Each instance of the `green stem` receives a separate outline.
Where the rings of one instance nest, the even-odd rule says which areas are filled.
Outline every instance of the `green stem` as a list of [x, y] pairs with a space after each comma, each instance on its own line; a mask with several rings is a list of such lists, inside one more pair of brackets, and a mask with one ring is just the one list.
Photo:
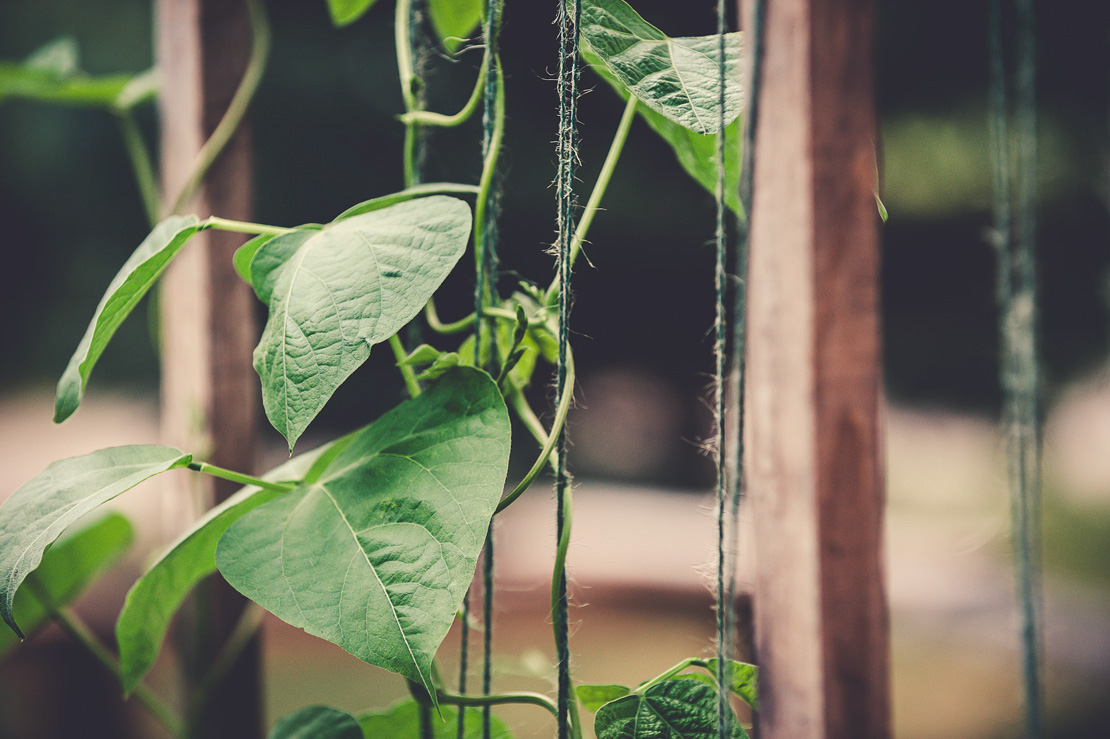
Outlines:
[[[553, 423], [552, 430], [546, 437], [540, 454], [529, 471], [513, 490], [501, 500], [496, 508], [495, 513], [501, 512], [515, 501], [532, 483], [552, 455], [557, 442], [559, 432], [566, 420], [573, 394], [567, 391], [560, 400]], [[521, 413], [521, 407], [517, 405], [516, 398], [521, 395], [518, 391], [511, 396], [519, 415], [537, 439], [543, 438], [542, 425], [537, 428], [538, 418], [533, 422], [528, 418], [535, 419], [535, 415], [527, 405], [527, 415]], [[568, 347], [567, 360], [567, 387], [574, 388], [575, 372], [573, 356]], [[563, 551], [564, 560], [567, 552]]]
[[643, 695], [650, 688], [678, 674], [692, 666], [696, 666], [708, 668], [707, 663], [703, 660], [692, 658], [688, 658], [683, 660], [671, 668], [660, 675], [642, 684], [632, 691], [634, 694]]
[[253, 43], [250, 57], [242, 79], [224, 115], [213, 132], [198, 153], [191, 172], [174, 201], [170, 210], [171, 214], [179, 213], [189, 205], [211, 167], [225, 148], [243, 119], [262, 78], [271, 44], [271, 34], [268, 20], [264, 10], [262, 0], [247, 0]]
[[[411, 0], [397, 0], [395, 11], [395, 38], [396, 54], [400, 85], [406, 113], [410, 113], [420, 108], [414, 88], [416, 78], [410, 43]], [[417, 178], [415, 157], [416, 137], [416, 123], [406, 120], [403, 148], [404, 181], [407, 188], [416, 184]]]
[[[416, 374], [411, 366], [403, 365], [398, 365], [404, 379], [410, 397], [415, 398], [421, 393], [421, 388], [416, 378]], [[390, 346], [398, 363], [404, 360], [408, 356], [398, 335], [394, 334], [389, 340]]]
[[227, 219], [212, 216], [206, 219], [202, 227], [205, 229], [212, 228], [225, 231], [248, 234], [264, 234], [279, 235], [287, 233], [295, 229]]
[[[636, 113], [637, 99], [634, 95], [630, 95], [607, 155], [590, 196], [580, 218], [578, 225], [572, 237], [570, 248], [570, 264], [573, 265], [579, 253], [618, 163]], [[556, 276], [547, 292], [547, 303], [551, 301], [558, 292], [560, 279]]]
[[523, 691], [492, 695], [461, 695], [439, 690], [436, 696], [439, 703], [469, 707], [475, 707], [513, 704], [534, 705], [544, 708], [554, 716], [558, 713], [557, 706], [551, 698], [542, 694]]
[[485, 268], [480, 262], [480, 249], [486, 225], [485, 213], [489, 206], [489, 200], [504, 133], [505, 121], [505, 91], [504, 78], [499, 56], [495, 55], [492, 59], [496, 69], [496, 81], [497, 89], [494, 110], [494, 125], [489, 146], [483, 162], [483, 168], [479, 184], [479, 191], [476, 201], [473, 221], [476, 267], [479, 271]]
[[[122, 683], [122, 672], [117, 659], [73, 612], [67, 609], [57, 609], [42, 597], [37, 596], [48, 609], [58, 625], [87, 651], [108, 671]], [[183, 734], [183, 722], [165, 702], [144, 685], [140, 684], [132, 694], [164, 728], [175, 738]]]
[[[573, 517], [573, 509], [572, 486], [568, 484], [563, 492], [563, 522], [562, 533], [557, 546], [551, 586], [551, 617], [557, 644], [560, 637], [560, 631], [558, 614], [561, 595], [560, 581], [565, 575], [565, 566], [570, 543]], [[573, 739], [581, 739], [580, 717], [573, 679], [569, 681], [570, 693], [568, 704], [569, 722]], [[573, 375], [568, 350], [568, 366], [566, 390], [565, 395], [569, 396], [573, 394]], [[557, 431], [550, 434], [553, 440], [559, 436]]]
[[[425, 318], [430, 328], [435, 332], [446, 335], [460, 333], [473, 325], [476, 315], [472, 313], [454, 322], [444, 323], [440, 321], [433, 299], [428, 302], [425, 307]], [[483, 311], [483, 316], [495, 317], [501, 320], [511, 321], [515, 323], [516, 319], [515, 313], [505, 309], [494, 307], [486, 307]]]
[[203, 462], [193, 462], [188, 465], [188, 469], [240, 484], [254, 486], [267, 490], [278, 492], [287, 492], [295, 488], [297, 484], [289, 483], [278, 483], [264, 480], [260, 478], [226, 469]]
[[119, 108], [114, 111], [125, 145], [148, 220], [152, 227], [158, 223], [161, 195], [157, 179], [149, 153], [130, 108]]
[[457, 126], [469, 119], [477, 108], [482, 96], [488, 69], [489, 60], [488, 53], [483, 58], [478, 78], [471, 96], [460, 111], [452, 115], [447, 115], [424, 110], [409, 110], [400, 116], [400, 120], [407, 125], [419, 125], [443, 127], [452, 127]]

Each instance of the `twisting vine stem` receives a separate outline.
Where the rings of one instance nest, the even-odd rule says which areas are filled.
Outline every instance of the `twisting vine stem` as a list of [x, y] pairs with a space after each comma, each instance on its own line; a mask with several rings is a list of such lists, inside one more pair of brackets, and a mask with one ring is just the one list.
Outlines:
[[[557, 148], [558, 169], [556, 183], [558, 240], [556, 246], [559, 297], [558, 354], [556, 393], [561, 406], [573, 392], [573, 386], [568, 385], [569, 328], [572, 226], [575, 207], [574, 187], [577, 137], [576, 127], [579, 72], [579, 30], [581, 10], [580, 0], [558, 0], [558, 20], [560, 47], [558, 82], [559, 116], [559, 134]], [[567, 435], [565, 423], [557, 431], [556, 505], [557, 549], [552, 584], [551, 603], [558, 667], [558, 701], [557, 739], [579, 738], [581, 731], [570, 671], [569, 634], [566, 560], [572, 526], [573, 510], [570, 479], [567, 469]]]

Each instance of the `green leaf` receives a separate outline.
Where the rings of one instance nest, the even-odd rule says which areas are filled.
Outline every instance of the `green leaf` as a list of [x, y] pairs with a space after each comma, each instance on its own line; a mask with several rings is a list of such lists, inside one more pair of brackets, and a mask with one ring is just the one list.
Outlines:
[[236, 589], [287, 622], [334, 643], [367, 662], [390, 670], [431, 689], [431, 665], [435, 652], [446, 635], [473, 576], [476, 562], [507, 475], [510, 429], [505, 403], [490, 376], [467, 367], [449, 371], [433, 386], [379, 418], [349, 444], [315, 483], [303, 485], [249, 513], [229, 528], [217, 547], [216, 561], [221, 573]]
[[421, 344], [408, 354], [404, 359], [397, 363], [398, 366], [423, 366], [431, 364], [437, 360], [444, 352], [441, 351], [427, 344]]
[[14, 492], [0, 508], [0, 616], [22, 638], [13, 613], [13, 599], [20, 585], [39, 565], [44, 553], [65, 529], [82, 516], [149, 478], [168, 470], [187, 465], [193, 457], [171, 448], [156, 446], [127, 446], [101, 450], [93, 453], [56, 462]]
[[[736, 661], [729, 661], [730, 670], [726, 671], [729, 678], [729, 689], [744, 700], [753, 710], [758, 710], [758, 667], [752, 664]], [[716, 679], [718, 661], [715, 657], [706, 661], [706, 668]]]
[[[363, 714], [358, 717], [365, 739], [422, 739], [420, 720], [420, 707], [414, 700], [406, 700], [384, 712]], [[433, 739], [456, 739], [458, 709], [453, 706], [441, 705], [438, 714], [433, 710], [431, 721]], [[471, 709], [466, 712], [464, 727], [464, 739], [483, 739], [482, 713], [481, 709]], [[512, 735], [504, 723], [495, 716], [491, 716], [491, 739], [512, 739]]]
[[[596, 712], [595, 731], [598, 739], [714, 739], [718, 738], [717, 719], [717, 690], [701, 680], [688, 675], [673, 678], [657, 683], [642, 693], [637, 692], [604, 705]], [[730, 710], [728, 716], [731, 739], [748, 739], [748, 735]]]
[[252, 259], [261, 247], [272, 239], [276, 238], [276, 234], [259, 234], [246, 242], [235, 251], [232, 258], [233, 267], [243, 281], [252, 285], [250, 267]]
[[268, 739], [363, 739], [363, 732], [357, 720], [348, 713], [326, 706], [311, 706], [299, 710], [285, 717], [278, 722], [268, 736]]
[[[200, 580], [216, 571], [215, 552], [220, 537], [234, 522], [253, 509], [281, 494], [249, 485], [210, 510], [174, 542], [130, 588], [116, 624], [116, 636], [120, 654], [121, 678], [125, 695], [131, 693], [154, 664], [161, 649], [171, 620], [189, 593]], [[296, 481], [311, 475], [317, 464], [330, 462], [354, 435], [348, 435], [332, 443], [293, 458], [263, 476], [267, 481]]]
[[114, 333], [188, 240], [202, 228], [196, 216], [185, 216], [171, 216], [157, 225], [126, 262], [110, 283], [94, 314], [93, 318], [57, 386], [54, 422], [60, 423], [69, 417], [78, 407], [83, 397], [90, 373]]
[[[133, 530], [129, 521], [122, 515], [110, 512], [79, 530], [66, 532], [44, 555], [38, 568], [30, 574], [16, 593], [13, 608], [15, 620], [27, 634], [32, 634], [47, 624], [50, 619], [49, 610], [39, 597], [45, 597], [48, 604], [56, 608], [66, 607], [78, 598], [87, 586], [125, 554], [133, 542]], [[20, 642], [14, 632], [4, 628], [0, 632], [0, 658]]]
[[270, 304], [269, 318], [253, 358], [262, 382], [264, 408], [273, 426], [287, 438], [290, 449], [341, 383], [368, 358], [372, 345], [385, 341], [418, 314], [466, 250], [471, 224], [470, 208], [460, 199], [435, 196], [405, 202], [329, 224], [319, 231], [299, 231], [277, 237], [261, 247], [251, 262], [251, 278], [260, 296]]
[[449, 52], [454, 53], [465, 39], [469, 38], [482, 20], [484, 0], [428, 0], [428, 9], [432, 25], [438, 37]]
[[[641, 105], [636, 110], [653, 130], [670, 145], [683, 169], [709, 192], [715, 193], [717, 181], [716, 157], [717, 153], [716, 136], [712, 134], [699, 134], [675, 122], [651, 108]], [[726, 206], [739, 215], [743, 215], [739, 197], [741, 158], [741, 123], [738, 118], [725, 128], [726, 174]], [[604, 63], [587, 45], [582, 45], [581, 52], [584, 60], [626, 101], [631, 93], [626, 86], [618, 80]]]
[[431, 381], [439, 378], [450, 369], [460, 364], [460, 356], [454, 352], [444, 352], [425, 344], [418, 347], [402, 360], [398, 362], [398, 366], [427, 366], [424, 370], [415, 377], [420, 381]]
[[327, 0], [329, 10], [333, 23], [339, 27], [349, 25], [364, 15], [377, 0]]
[[[674, 122], [699, 134], [713, 134], [721, 129], [719, 86], [720, 49], [718, 36], [682, 37], [672, 38], [645, 21], [624, 0], [583, 0], [581, 12], [581, 37], [621, 83], [649, 107]], [[741, 60], [741, 37], [739, 33], [726, 34], [725, 126], [736, 119], [742, 109]]]
[[629, 687], [618, 685], [578, 685], [576, 689], [577, 699], [588, 711], [595, 712], [605, 704], [628, 695], [631, 691]]
[[91, 77], [80, 71], [77, 45], [73, 38], [63, 37], [50, 42], [33, 53], [22, 63], [0, 62], [0, 101], [5, 97], [18, 97], [46, 102], [79, 106], [114, 107], [121, 94], [134, 78], [130, 75], [112, 75]]

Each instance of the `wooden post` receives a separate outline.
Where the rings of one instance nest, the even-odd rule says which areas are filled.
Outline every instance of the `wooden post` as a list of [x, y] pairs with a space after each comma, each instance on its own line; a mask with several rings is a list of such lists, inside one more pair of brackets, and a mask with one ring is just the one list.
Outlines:
[[883, 474], [881, 458], [878, 218], [874, 201], [876, 128], [872, 64], [873, 7], [871, 0], [777, 0], [767, 3], [760, 116], [757, 133], [749, 292], [748, 393], [748, 471], [756, 541], [755, 608], [757, 658], [761, 665], [760, 739], [883, 739], [891, 736], [888, 615], [883, 581], [882, 546]]
[[[207, 230], [192, 239], [164, 278], [161, 296], [163, 337], [162, 366], [163, 440], [220, 466], [246, 472], [254, 472], [258, 384], [252, 368], [252, 350], [256, 337], [252, 291], [235, 275], [230, 258], [244, 236]], [[244, 72], [251, 45], [249, 20], [244, 0], [157, 0], [157, 57], [164, 84], [161, 98], [163, 186], [171, 203], [192, 169], [196, 155], [225, 112]], [[263, 735], [257, 638], [212, 694], [212, 700], [198, 718], [190, 734], [212, 739], [254, 737]], [[186, 212], [249, 221], [251, 208], [250, 150], [247, 131], [240, 129], [216, 162]], [[212, 581], [198, 594], [186, 664], [194, 685], [210, 666], [239, 619], [246, 602], [221, 581]], [[196, 475], [179, 477], [179, 500], [190, 498], [198, 509], [206, 508], [225, 498], [239, 486]]]

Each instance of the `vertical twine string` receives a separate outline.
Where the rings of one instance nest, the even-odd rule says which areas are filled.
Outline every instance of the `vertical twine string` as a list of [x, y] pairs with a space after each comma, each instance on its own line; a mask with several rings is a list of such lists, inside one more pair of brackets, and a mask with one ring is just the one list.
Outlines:
[[[494, 142], [497, 111], [498, 81], [500, 72], [497, 44], [499, 33], [501, 6], [500, 0], [487, 0], [484, 36], [489, 48], [489, 64], [483, 98], [483, 130], [482, 151], [483, 161], [487, 161]], [[476, 296], [476, 352], [481, 344], [481, 327], [483, 323], [484, 283], [488, 281], [494, 290], [497, 265], [496, 246], [496, 205], [498, 182], [495, 174], [483, 213], [484, 225], [481, 238]], [[485, 541], [483, 563], [483, 657], [482, 694], [488, 696], [491, 692], [492, 670], [492, 625], [494, 590], [494, 539], [493, 522], [491, 522]], [[491, 707], [487, 705], [482, 709], [482, 723], [483, 739], [491, 739]]]
[[[573, 389], [567, 387], [570, 291], [570, 252], [573, 225], [576, 134], [579, 42], [578, 32], [581, 8], [579, 0], [557, 0], [560, 50], [558, 78], [559, 116], [559, 132], [557, 148], [558, 167], [556, 186], [558, 239], [557, 244], [557, 267], [559, 274], [559, 347], [556, 384], [557, 396], [560, 400]], [[570, 670], [568, 609], [566, 573], [565, 566], [555, 574], [557, 598], [553, 610], [558, 668], [557, 739], [567, 739], [569, 735]], [[567, 447], [566, 424], [558, 431], [556, 482], [557, 513], [557, 541], [562, 545], [566, 526], [569, 480], [566, 467]]]
[[1022, 677], [1025, 700], [1025, 735], [1031, 739], [1043, 737], [1043, 689], [1041, 681], [1040, 487], [1039, 384], [1039, 362], [1037, 342], [1036, 193], [1035, 24], [1033, 0], [1017, 0], [1017, 59], [1015, 117], [1017, 146], [1015, 171], [1011, 173], [1009, 132], [1007, 124], [1006, 68], [1003, 38], [1003, 12], [1000, 0], [992, 0], [989, 6], [990, 108], [994, 196], [994, 233], [997, 258], [997, 298], [999, 306], [1001, 343], [1000, 354], [1001, 379], [1004, 396], [1004, 424], [1007, 442], [1015, 568], [1019, 604]]
[[[734, 413], [727, 419], [726, 439], [731, 439], [732, 474], [728, 477], [726, 494], [730, 502], [729, 518], [730, 536], [727, 549], [733, 554], [727, 562], [725, 602], [729, 604], [729, 616], [735, 606], [737, 587], [736, 557], [739, 550], [739, 508], [745, 488], [744, 446], [746, 333], [748, 263], [752, 221], [752, 200], [754, 185], [755, 141], [759, 115], [759, 96], [761, 87], [766, 0], [755, 0], [750, 18], [751, 26], [744, 35], [751, 49], [750, 80], [745, 104], [739, 196], [743, 217], [737, 219], [737, 233], [734, 262], [737, 277], [732, 304], [732, 338], [730, 391]], [[726, 623], [727, 633], [734, 635], [734, 627]]]
[[716, 297], [714, 356], [715, 360], [714, 395], [717, 519], [717, 571], [716, 594], [717, 666], [718, 699], [717, 708], [717, 727], [718, 739], [729, 739], [731, 735], [729, 692], [727, 677], [730, 672], [731, 644], [729, 629], [732, 604], [727, 601], [726, 582], [726, 550], [727, 506], [725, 436], [725, 344], [726, 330], [725, 307], [725, 274], [727, 249], [725, 192], [726, 182], [725, 112], [727, 71], [726, 17], [725, 0], [717, 0], [718, 63], [718, 132], [716, 137], [717, 179], [715, 192], [716, 208], [715, 257], [714, 282]]

